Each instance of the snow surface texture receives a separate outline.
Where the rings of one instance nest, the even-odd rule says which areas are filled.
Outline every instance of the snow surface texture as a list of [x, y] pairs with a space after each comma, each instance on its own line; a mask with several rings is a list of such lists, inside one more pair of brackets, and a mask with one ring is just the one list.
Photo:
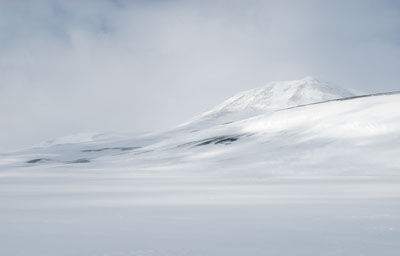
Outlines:
[[359, 97], [311, 78], [295, 81], [271, 83], [264, 87], [239, 94], [198, 118], [169, 131], [154, 134], [132, 135], [85, 134], [51, 141], [31, 149], [0, 154], [0, 255], [199, 255], [397, 255], [400, 250], [400, 107], [400, 94], [394, 93]]

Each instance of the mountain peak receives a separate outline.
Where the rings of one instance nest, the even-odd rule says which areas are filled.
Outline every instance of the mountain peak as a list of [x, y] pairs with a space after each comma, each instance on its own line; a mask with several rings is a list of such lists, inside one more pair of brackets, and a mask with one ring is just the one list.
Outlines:
[[234, 121], [282, 109], [336, 99], [354, 96], [354, 94], [349, 91], [334, 85], [318, 80], [311, 76], [307, 76], [301, 79], [289, 81], [276, 81], [270, 82], [263, 86], [245, 91], [240, 92], [209, 111], [200, 116], [197, 121], [208, 121], [219, 119], [217, 122], [225, 122]]

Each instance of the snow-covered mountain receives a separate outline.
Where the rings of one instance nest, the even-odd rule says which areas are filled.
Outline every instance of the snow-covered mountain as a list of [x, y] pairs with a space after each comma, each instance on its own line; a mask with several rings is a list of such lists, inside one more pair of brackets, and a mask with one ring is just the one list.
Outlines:
[[241, 92], [228, 99], [209, 111], [197, 117], [189, 123], [196, 123], [196, 125], [205, 124], [213, 124], [236, 121], [258, 115], [275, 111], [281, 109], [336, 99], [345, 98], [355, 96], [349, 91], [329, 83], [320, 81], [310, 76], [299, 80], [287, 81], [279, 81], [271, 82], [261, 87]]
[[[105, 166], [110, 163], [127, 166], [146, 166], [151, 169], [172, 164], [175, 168], [185, 168], [188, 163], [196, 163], [196, 169], [205, 164], [224, 169], [246, 167], [249, 171], [252, 166], [262, 167], [277, 174], [314, 172], [310, 165], [312, 156], [312, 166], [320, 165], [321, 174], [328, 173], [328, 169], [337, 172], [352, 171], [357, 172], [369, 172], [377, 170], [365, 167], [377, 166], [380, 173], [400, 168], [400, 164], [394, 154], [400, 153], [397, 147], [391, 146], [393, 142], [398, 140], [397, 133], [400, 129], [399, 112], [394, 110], [400, 109], [400, 95], [395, 93], [378, 95], [356, 96], [344, 89], [317, 80], [310, 77], [294, 81], [272, 82], [265, 86], [237, 94], [194, 120], [178, 127], [161, 133], [134, 135], [83, 134], [54, 140], [35, 148], [3, 155], [2, 165], [6, 168], [22, 166], [37, 166], [42, 164], [59, 166], [75, 164], [87, 164], [83, 168], [94, 166]], [[364, 154], [375, 154], [374, 158], [361, 159]], [[358, 155], [349, 159], [349, 151], [354, 151]], [[335, 167], [341, 163], [345, 163], [339, 168]], [[386, 143], [387, 147], [381, 144]]]
[[[186, 168], [187, 163], [196, 163], [196, 167], [215, 164], [219, 168], [241, 168], [245, 165], [248, 170], [253, 166], [267, 168], [277, 174], [281, 174], [311, 171], [309, 157], [313, 156], [313, 167], [318, 163], [325, 173], [340, 163], [339, 159], [346, 159], [345, 164], [337, 172], [351, 170], [357, 172], [369, 172], [365, 166], [380, 166], [380, 172], [392, 171], [392, 168], [381, 169], [385, 166], [400, 166], [393, 154], [398, 151], [396, 147], [383, 147], [379, 152], [380, 157], [359, 160], [361, 156], [348, 159], [348, 150], [356, 150], [363, 154], [372, 154], [382, 142], [389, 144], [398, 139], [396, 131], [400, 130], [400, 119], [395, 118], [400, 114], [394, 109], [400, 109], [399, 94], [386, 95], [356, 96], [343, 89], [321, 82], [310, 77], [299, 80], [269, 83], [265, 86], [237, 94], [211, 110], [190, 122], [165, 132], [130, 136], [126, 135], [84, 134], [53, 140], [33, 149], [3, 155], [3, 162], [7, 166], [57, 165], [88, 164], [82, 167], [122, 163], [127, 166], [145, 166], [157, 168], [171, 164], [177, 168]], [[9, 162], [4, 160], [10, 157]]]
[[347, 91], [309, 78], [285, 82], [272, 82], [263, 87], [240, 93], [210, 111], [186, 124], [161, 133], [134, 135], [83, 134], [51, 141], [34, 148], [0, 155], [0, 255], [140, 255], [147, 256], [170, 255], [176, 256], [191, 255], [230, 256], [253, 255], [341, 255], [397, 255], [400, 248], [400, 204], [400, 93], [354, 96]]
[[[35, 158], [24, 161], [31, 164], [50, 163], [54, 162], [63, 163], [83, 163], [100, 157], [134, 151], [142, 151], [149, 148], [168, 143], [170, 140], [174, 141], [178, 141], [182, 138], [191, 137], [196, 137], [211, 129], [211, 135], [218, 130], [220, 125], [227, 124], [257, 116], [270, 115], [276, 111], [299, 106], [336, 99], [351, 97], [354, 95], [348, 91], [339, 87], [323, 82], [317, 80], [311, 77], [306, 77], [300, 80], [271, 82], [261, 87], [239, 93], [230, 98], [207, 112], [187, 123], [165, 132], [154, 134], [144, 134], [133, 136], [118, 134], [102, 134], [90, 133], [68, 136], [44, 142], [39, 145], [36, 149], [24, 151], [22, 154], [35, 155]], [[244, 122], [245, 126], [249, 122]], [[233, 125], [226, 127], [235, 127]], [[228, 134], [232, 132], [226, 131]]]

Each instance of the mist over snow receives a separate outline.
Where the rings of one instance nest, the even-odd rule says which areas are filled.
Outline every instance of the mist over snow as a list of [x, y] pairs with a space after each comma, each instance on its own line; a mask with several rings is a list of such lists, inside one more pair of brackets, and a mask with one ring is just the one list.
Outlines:
[[238, 92], [262, 86], [271, 81], [292, 80], [310, 75], [339, 85], [346, 89], [352, 88], [367, 93], [394, 91], [398, 89], [400, 59], [399, 42], [400, 13], [398, 3], [393, 1], [348, 1], [339, 3], [335, 1], [175, 1], [71, 1], [44, 0], [40, 1], [0, 1], [0, 120], [1, 124], [0, 147], [5, 150], [29, 145], [53, 138], [84, 132], [132, 132], [162, 130], [186, 121]]
[[253, 0], [179, 1], [131, 1], [113, 0], [87, 1], [37, 0], [5, 1], [0, 1], [0, 256], [297, 256], [398, 256], [400, 249], [400, 39], [400, 3], [391, 0], [375, 1], [260, 1]]

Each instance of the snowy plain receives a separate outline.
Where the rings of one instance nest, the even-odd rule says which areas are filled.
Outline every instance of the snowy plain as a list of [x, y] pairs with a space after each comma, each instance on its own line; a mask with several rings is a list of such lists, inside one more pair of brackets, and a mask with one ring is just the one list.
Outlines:
[[307, 77], [301, 80], [270, 83], [263, 87], [240, 93], [208, 112], [184, 124], [164, 132], [135, 135], [113, 134], [84, 134], [53, 140], [28, 149], [0, 154], [0, 255], [138, 255], [146, 256], [161, 255], [305, 255], [399, 255], [400, 248], [400, 93], [392, 93], [367, 96], [356, 96], [345, 90]]

